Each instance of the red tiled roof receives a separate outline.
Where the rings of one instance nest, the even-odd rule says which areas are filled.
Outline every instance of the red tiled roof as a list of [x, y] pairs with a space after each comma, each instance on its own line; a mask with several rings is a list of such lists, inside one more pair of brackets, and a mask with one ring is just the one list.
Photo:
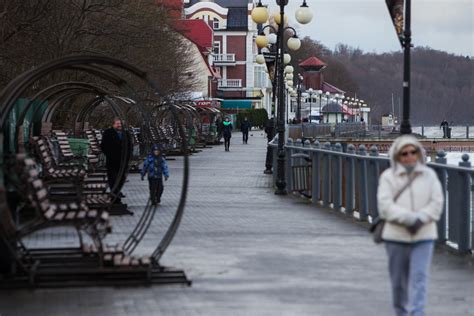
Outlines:
[[346, 92], [326, 82], [323, 82], [322, 90], [323, 92], [338, 93], [344, 93]]
[[191, 20], [182, 20], [176, 21], [175, 26], [176, 30], [179, 32], [198, 46], [199, 50], [203, 53], [210, 51], [212, 49], [213, 39], [213, 31], [209, 25], [203, 20], [199, 19], [195, 19]]
[[199, 50], [205, 63], [214, 79], [218, 79], [222, 77], [218, 69], [211, 66], [209, 64], [206, 56], [210, 53], [212, 49], [213, 39], [213, 31], [209, 25], [203, 20], [199, 19], [194, 19], [190, 20], [186, 19], [187, 20], [179, 20], [174, 23], [174, 26], [176, 30], [191, 41]]
[[316, 57], [315, 58], [314, 56], [307, 59], [299, 64], [300, 67], [319, 67], [326, 66], [326, 64], [322, 61]]

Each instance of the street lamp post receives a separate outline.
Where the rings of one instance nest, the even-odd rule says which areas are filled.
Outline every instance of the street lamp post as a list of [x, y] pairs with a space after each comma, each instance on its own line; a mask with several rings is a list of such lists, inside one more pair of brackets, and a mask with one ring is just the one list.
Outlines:
[[[298, 50], [301, 45], [301, 41], [297, 38], [295, 29], [291, 27], [285, 27], [285, 7], [288, 3], [288, 0], [276, 0], [279, 7], [279, 14], [274, 17], [278, 25], [277, 36], [277, 56], [278, 64], [276, 80], [277, 80], [278, 107], [277, 118], [278, 145], [277, 156], [277, 177], [275, 194], [283, 195], [287, 193], [286, 189], [285, 170], [285, 151], [284, 147], [285, 139], [285, 86], [284, 77], [285, 73], [284, 52], [284, 34], [285, 30], [292, 30], [295, 35], [288, 40], [287, 45], [290, 50]], [[306, 4], [306, 0], [303, 0], [303, 4], [296, 12], [296, 18], [299, 23], [306, 24], [312, 20], [313, 14]], [[252, 12], [252, 19], [257, 23], [265, 23], [268, 18], [268, 13], [260, 1]], [[257, 45], [266, 46], [265, 41], [259, 35], [257, 38]]]
[[[339, 102], [338, 98], [339, 100], [339, 94], [335, 94], [335, 95], [334, 99], [336, 104], [338, 105], [339, 104], [338, 100]], [[338, 113], [340, 112], [336, 112], [336, 125], [338, 122]]]
[[404, 51], [404, 66], [403, 93], [403, 119], [400, 126], [400, 134], [411, 134], [410, 111], [410, 59], [411, 37], [411, 0], [406, 0], [405, 25], [403, 41]]
[[[328, 112], [329, 108], [328, 106], [329, 104], [329, 100], [330, 92], [326, 92], [326, 108]], [[329, 115], [326, 115], [326, 123], [329, 123]]]
[[312, 122], [312, 117], [311, 119], [312, 113], [312, 98], [314, 91], [312, 88], [309, 88], [308, 91], [310, 103], [309, 120], [310, 125]]
[[317, 93], [319, 97], [319, 124], [323, 123], [322, 120], [322, 96], [323, 92], [322, 90], [318, 90]]

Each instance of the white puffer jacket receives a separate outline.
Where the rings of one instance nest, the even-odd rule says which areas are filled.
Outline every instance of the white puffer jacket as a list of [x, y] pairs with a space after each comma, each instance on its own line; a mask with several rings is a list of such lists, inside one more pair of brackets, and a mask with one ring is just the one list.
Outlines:
[[[380, 217], [386, 221], [382, 235], [383, 239], [389, 241], [408, 242], [408, 243], [425, 240], [434, 240], [438, 237], [436, 223], [439, 219], [443, 210], [444, 200], [441, 184], [435, 172], [425, 164], [425, 155], [424, 150], [419, 142], [413, 136], [405, 135], [396, 139], [392, 145], [389, 154], [391, 161], [391, 167], [383, 172], [380, 177], [377, 195], [378, 205]], [[393, 198], [409, 180], [407, 172], [403, 166], [396, 162], [395, 158], [401, 149], [407, 145], [412, 145], [419, 149], [422, 155], [413, 172], [418, 174], [414, 181], [405, 190], [399, 197], [395, 203]], [[405, 228], [415, 223], [419, 218], [424, 224], [414, 236]]]

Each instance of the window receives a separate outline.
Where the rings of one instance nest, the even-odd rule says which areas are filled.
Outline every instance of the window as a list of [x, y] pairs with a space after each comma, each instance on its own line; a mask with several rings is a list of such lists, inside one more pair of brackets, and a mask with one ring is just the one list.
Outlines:
[[216, 18], [214, 18], [213, 21], [213, 29], [217, 30], [218, 29], [220, 28], [220, 21]]
[[213, 54], [220, 54], [221, 50], [221, 43], [218, 41], [214, 41], [213, 46]]

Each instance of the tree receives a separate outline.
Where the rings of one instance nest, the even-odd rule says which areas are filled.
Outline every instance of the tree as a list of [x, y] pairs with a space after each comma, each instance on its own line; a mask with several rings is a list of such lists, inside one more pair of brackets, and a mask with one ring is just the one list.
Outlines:
[[93, 53], [113, 56], [131, 63], [148, 72], [157, 81], [162, 94], [169, 95], [192, 90], [196, 77], [187, 71], [193, 64], [181, 37], [172, 28], [174, 21], [163, 6], [158, 6], [154, 0], [111, 0], [107, 1], [91, 0], [34, 0], [28, 1], [0, 0], [0, 87], [4, 86], [12, 79], [23, 72], [44, 62], [58, 57], [81, 53], [89, 54]]

